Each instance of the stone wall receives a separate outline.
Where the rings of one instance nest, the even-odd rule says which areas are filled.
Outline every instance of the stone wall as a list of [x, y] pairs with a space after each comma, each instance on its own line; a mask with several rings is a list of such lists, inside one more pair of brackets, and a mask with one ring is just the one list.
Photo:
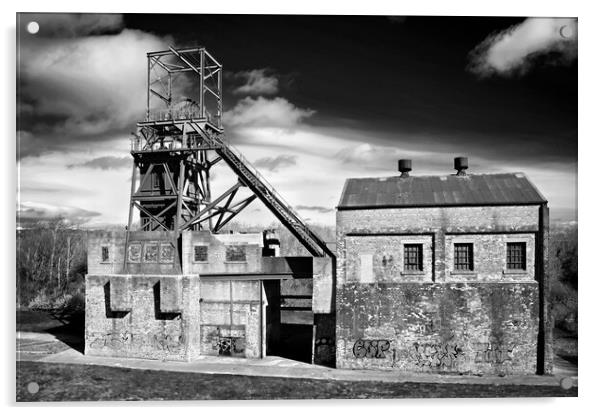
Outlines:
[[[541, 324], [543, 298], [541, 281], [545, 274], [538, 262], [542, 256], [538, 243], [542, 236], [540, 206], [489, 206], [485, 207], [448, 207], [358, 210], [341, 210], [337, 212], [336, 325], [337, 367], [354, 368], [383, 368], [417, 371], [492, 374], [534, 374], [538, 369], [542, 341], [546, 341], [545, 350], [549, 350], [551, 326]], [[524, 242], [526, 246], [526, 270], [509, 272], [506, 265], [506, 244], [510, 242]], [[454, 271], [454, 243], [469, 242], [473, 244], [474, 268], [471, 272]], [[404, 271], [403, 244], [421, 244], [423, 253], [423, 268], [418, 271]], [[549, 374], [552, 366], [547, 364], [544, 371]], [[545, 353], [546, 363], [552, 359]]]
[[347, 284], [339, 291], [337, 321], [337, 368], [362, 368], [395, 369], [414, 372], [482, 374], [535, 374], [537, 361], [538, 305], [538, 288], [535, 282], [517, 283], [446, 283], [442, 284], [420, 283]]

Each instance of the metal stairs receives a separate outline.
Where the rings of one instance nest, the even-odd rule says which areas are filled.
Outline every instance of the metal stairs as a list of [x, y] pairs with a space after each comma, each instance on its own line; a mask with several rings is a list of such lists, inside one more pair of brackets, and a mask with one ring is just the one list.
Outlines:
[[237, 150], [231, 145], [222, 140], [216, 133], [210, 137], [215, 146], [215, 150], [237, 175], [240, 179], [276, 216], [303, 245], [313, 256], [320, 257], [329, 257], [334, 258], [334, 254], [329, 250], [325, 242], [310, 229], [300, 218], [294, 210], [263, 177], [244, 157], [241, 152]]

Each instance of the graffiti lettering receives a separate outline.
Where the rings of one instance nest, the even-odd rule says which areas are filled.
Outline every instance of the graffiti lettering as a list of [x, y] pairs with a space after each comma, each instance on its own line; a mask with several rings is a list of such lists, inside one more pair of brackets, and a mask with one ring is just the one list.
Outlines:
[[489, 342], [484, 344], [480, 345], [481, 350], [477, 350], [475, 358], [475, 363], [503, 364], [504, 362], [512, 360], [511, 354], [513, 351], [513, 346], [507, 346], [491, 345]]
[[444, 344], [424, 344], [414, 343], [413, 357], [415, 360], [415, 364], [420, 367], [439, 368], [453, 368], [456, 366], [458, 357], [464, 355], [464, 353], [462, 349], [456, 345]]
[[356, 358], [385, 358], [385, 352], [390, 349], [390, 342], [387, 340], [368, 340], [360, 339], [355, 342], [353, 349], [353, 353]]
[[152, 343], [155, 348], [158, 349], [170, 352], [174, 351], [181, 345], [182, 339], [182, 335], [165, 335], [155, 334], [152, 339]]
[[107, 347], [116, 348], [120, 348], [126, 343], [130, 341], [131, 335], [129, 332], [119, 333], [109, 333], [111, 332], [105, 334], [101, 333], [97, 333], [93, 335], [94, 339], [90, 343], [90, 348], [102, 348]]

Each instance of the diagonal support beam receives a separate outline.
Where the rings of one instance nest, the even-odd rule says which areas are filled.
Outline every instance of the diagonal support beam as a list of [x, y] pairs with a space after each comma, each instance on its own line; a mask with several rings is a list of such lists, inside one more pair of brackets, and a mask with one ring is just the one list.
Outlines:
[[206, 207], [200, 212], [181, 226], [179, 228], [180, 231], [183, 231], [196, 222], [205, 214], [216, 207], [218, 203], [219, 203], [227, 197], [233, 192], [237, 191], [242, 185], [239, 181], [229, 189], [223, 194], [219, 197], [210, 203], [206, 205]]
[[214, 233], [218, 232], [230, 221], [247, 206], [254, 200], [258, 197], [254, 194], [249, 197], [241, 202], [237, 204], [238, 208], [232, 212], [228, 218], [227, 218], [222, 222], [218, 221], [216, 225], [213, 230]]

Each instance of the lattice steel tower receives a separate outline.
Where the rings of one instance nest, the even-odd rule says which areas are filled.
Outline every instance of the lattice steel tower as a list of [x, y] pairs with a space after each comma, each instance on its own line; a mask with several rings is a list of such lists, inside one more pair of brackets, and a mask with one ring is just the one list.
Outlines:
[[[204, 48], [173, 49], [148, 53], [147, 94], [146, 120], [137, 123], [137, 131], [131, 142], [133, 165], [128, 225], [126, 236], [126, 251], [131, 232], [150, 231], [163, 231], [179, 255], [180, 237], [182, 231], [208, 229], [216, 233], [256, 198], [260, 199], [314, 256], [333, 256], [324, 242], [309, 229], [292, 209], [238, 151], [223, 140], [222, 113], [222, 65]], [[238, 177], [238, 181], [218, 197], [211, 197], [210, 168], [223, 160]], [[133, 229], [134, 211], [140, 211], [140, 229]], [[248, 187], [252, 192], [251, 196], [240, 197], [240, 187]], [[127, 273], [127, 260], [123, 270]], [[176, 268], [181, 264], [176, 260]]]

